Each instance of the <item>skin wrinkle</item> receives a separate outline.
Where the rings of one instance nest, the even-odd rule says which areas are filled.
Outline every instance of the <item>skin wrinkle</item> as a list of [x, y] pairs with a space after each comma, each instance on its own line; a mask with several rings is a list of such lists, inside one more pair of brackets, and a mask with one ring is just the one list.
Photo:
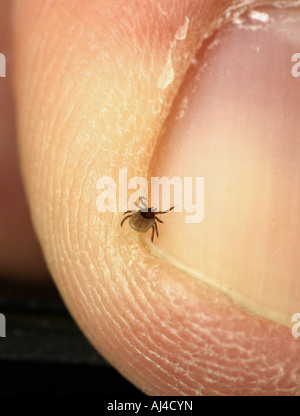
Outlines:
[[[134, 352], [138, 352], [143, 360], [144, 359], [151, 361], [149, 357], [145, 356], [135, 345], [134, 348]], [[160, 368], [168, 377], [169, 373], [162, 368], [164, 367], [160, 367], [156, 361], [156, 366]], [[115, 339], [114, 334], [117, 332], [113, 331], [111, 334], [111, 338], [109, 339]], [[119, 329], [122, 334], [122, 328], [120, 325]], [[172, 387], [172, 384], [167, 384], [167, 386]], [[134, 366], [135, 364], [136, 363], [131, 363], [131, 366]], [[152, 375], [155, 376], [155, 373], [151, 372]], [[112, 345], [116, 344], [114, 343], [116, 342], [112, 342]], [[122, 344], [122, 347], [124, 347], [124, 344]], [[129, 344], [129, 347], [131, 347], [131, 344]], [[140, 364], [138, 360], [137, 362], [139, 364]], [[120, 318], [120, 314], [118, 317]], [[126, 338], [125, 336], [125, 339], [127, 342]], [[124, 322], [126, 322], [125, 319]], [[152, 352], [150, 351], [149, 351], [150, 353]], [[131, 329], [130, 327], [129, 329]], [[130, 348], [129, 349], [130, 351]]]
[[[276, 334], [275, 341], [280, 350], [280, 328], [276, 324], [259, 321], [245, 312], [240, 318], [240, 310], [223, 297], [217, 296], [212, 300], [206, 289], [200, 288], [198, 282], [192, 280], [191, 284], [193, 296], [189, 311], [183, 312], [180, 303], [176, 306], [177, 297], [183, 297], [186, 290], [185, 283], [189, 277], [184, 273], [178, 272], [176, 278], [170, 277], [169, 265], [159, 259], [152, 266], [150, 255], [137, 245], [135, 239], [123, 239], [124, 246], [118, 247], [113, 251], [104, 243], [101, 251], [100, 243], [95, 244], [95, 231], [89, 229], [83, 242], [79, 236], [87, 223], [82, 223], [79, 217], [94, 218], [90, 207], [82, 203], [82, 199], [78, 198], [74, 203], [67, 202], [57, 207], [53, 217], [44, 217], [45, 227], [43, 233], [39, 233], [42, 240], [50, 233], [51, 237], [47, 244], [46, 254], [51, 263], [54, 276], [73, 314], [89, 338], [110, 360], [121, 368], [123, 374], [130, 375], [130, 368], [137, 368], [146, 360], [149, 365], [147, 371], [137, 372], [131, 378], [146, 391], [154, 393], [175, 392], [181, 394], [194, 393], [219, 394], [227, 390], [227, 386], [219, 386], [219, 390], [210, 386], [218, 383], [218, 379], [225, 371], [220, 372], [215, 381], [204, 374], [210, 374], [209, 368], [202, 357], [195, 357], [194, 365], [189, 371], [184, 356], [190, 356], [190, 341], [182, 347], [182, 358], [177, 356], [177, 352], [168, 347], [170, 357], [167, 361], [167, 366], [174, 362], [178, 363], [177, 367], [172, 366], [170, 370], [184, 376], [177, 379], [166, 370], [166, 352], [163, 346], [157, 345], [154, 338], [171, 341], [170, 334], [177, 334], [179, 341], [181, 328], [185, 324], [192, 329], [196, 347], [208, 343], [218, 350], [217, 346], [222, 344], [226, 355], [226, 345], [222, 331], [216, 339], [214, 324], [216, 320], [221, 322], [225, 312], [231, 311], [232, 327], [226, 331], [235, 331], [235, 326], [251, 328], [253, 334], [261, 326], [266, 329], [269, 325]], [[78, 179], [73, 165], [80, 166], [70, 146], [70, 154], [63, 166], [56, 166], [56, 170], [62, 170], [66, 189], [76, 188], [76, 179], [84, 191], [81, 195], [95, 194], [94, 180], [100, 172], [94, 167], [89, 168], [91, 180], [87, 179], [82, 184], [82, 177]], [[108, 123], [106, 132], [101, 133], [99, 140], [102, 148], [99, 162], [94, 161], [95, 157], [91, 154], [91, 166], [99, 167], [106, 157], [112, 157], [112, 164], [107, 174], [114, 176], [120, 163], [117, 152], [108, 148], [112, 124]], [[124, 270], [125, 274], [121, 275], [119, 266], [111, 263], [112, 254], [126, 261], [131, 250], [135, 252], [135, 258], [142, 257], [142, 263], [138, 264], [138, 276], [134, 276], [136, 269], [135, 263]], [[120, 219], [118, 215], [113, 219], [109, 217], [107, 223], [99, 222], [102, 237], [111, 233], [121, 234], [119, 227]], [[251, 369], [252, 346], [264, 340], [263, 330], [250, 344], [248, 357], [240, 356], [237, 371], [244, 371], [245, 362], [250, 362], [247, 368]], [[37, 173], [42, 182], [49, 186], [51, 174], [44, 166], [48, 156], [45, 151], [39, 161], [41, 168]], [[87, 273], [87, 266], [95, 256], [92, 251], [85, 250], [87, 240], [101, 255], [97, 263], [93, 261], [95, 269], [92, 273]], [[60, 143], [57, 127], [42, 133], [44, 137]], [[142, 314], [133, 292], [141, 292], [147, 301]], [[140, 327], [154, 332], [152, 336], [147, 338], [147, 345], [139, 332], [131, 329]], [[58, 199], [54, 192], [55, 179], [59, 185], [59, 176], [55, 177], [52, 185], [51, 205], [56, 206]], [[151, 124], [135, 117], [133, 130], [143, 131], [143, 123]], [[38, 199], [31, 204], [36, 215], [36, 205], [49, 213], [49, 209]], [[125, 302], [123, 298], [125, 286], [129, 284], [135, 288]], [[132, 149], [140, 147], [139, 136], [133, 135], [131, 153]], [[158, 126], [149, 135], [149, 150], [154, 142]], [[75, 271], [72, 259], [74, 252], [80, 254]], [[66, 269], [62, 274], [60, 255], [64, 259]], [[232, 342], [241, 343], [239, 337], [230, 334]], [[171, 328], [166, 330], [164, 315], [174, 320], [167, 319]], [[281, 372], [274, 367], [274, 377], [282, 377]], [[261, 384], [258, 375], [254, 374], [255, 379], [252, 384]], [[138, 345], [142, 347], [139, 351], [139, 357], [134, 356]], [[118, 285], [123, 281], [123, 289], [120, 294]], [[150, 151], [143, 159], [147, 162], [151, 155]], [[56, 229], [55, 221], [58, 217], [61, 221]], [[230, 367], [220, 366], [221, 370], [229, 371]], [[273, 392], [269, 386], [264, 386], [265, 391]], [[119, 363], [119, 354], [123, 355], [123, 363]], [[102, 147], [102, 138], [106, 143], [107, 149]], [[98, 296], [99, 302], [94, 300], [92, 293]], [[157, 296], [161, 297], [161, 304], [156, 303]], [[296, 359], [296, 347], [291, 355]], [[54, 151], [64, 152], [57, 146]], [[286, 332], [286, 338], [290, 340], [290, 333]], [[83, 113], [88, 103], [83, 103]], [[122, 149], [122, 139], [117, 150]], [[195, 314], [196, 310], [201, 310], [201, 315]], [[126, 155], [123, 160], [130, 159], [130, 155]], [[74, 308], [74, 304], [79, 304], [81, 308]], [[129, 335], [135, 333], [134, 341]], [[33, 138], [37, 135], [30, 129]], [[293, 384], [290, 390], [297, 391]], [[145, 374], [149, 376], [148, 380], [144, 380]], [[172, 379], [171, 385], [165, 380]], [[153, 325], [149, 328], [149, 318]], [[160, 336], [160, 331], [164, 332], [164, 337]], [[238, 386], [230, 386], [238, 391]], [[77, 133], [81, 136], [82, 127]], [[154, 320], [153, 310], [157, 313]], [[120, 313], [114, 309], [117, 305]], [[117, 104], [118, 96], [113, 102]], [[136, 168], [142, 173], [144, 169]], [[76, 229], [77, 222], [81, 227]], [[74, 228], [68, 228], [70, 223]], [[35, 218], [39, 225], [40, 220]], [[212, 306], [207, 299], [212, 301]]]
[[127, 310], [127, 309], [126, 308], [126, 310]]

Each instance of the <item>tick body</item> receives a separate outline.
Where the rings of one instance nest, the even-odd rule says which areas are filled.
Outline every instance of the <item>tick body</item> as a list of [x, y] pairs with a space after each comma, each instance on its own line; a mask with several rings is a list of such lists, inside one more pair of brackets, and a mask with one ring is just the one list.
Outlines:
[[144, 232], [148, 231], [152, 226], [152, 233], [151, 240], [153, 243], [155, 232], [158, 238], [159, 236], [157, 222], [164, 223], [155, 215], [160, 214], [164, 214], [169, 212], [174, 209], [174, 206], [166, 211], [158, 211], [154, 208], [148, 207], [143, 201], [147, 199], [140, 196], [140, 202], [141, 200], [142, 207], [135, 203], [135, 205], [140, 209], [137, 211], [126, 211], [123, 215], [131, 213], [124, 218], [121, 223], [121, 228], [124, 222], [130, 217], [129, 224], [134, 230], [138, 232]]

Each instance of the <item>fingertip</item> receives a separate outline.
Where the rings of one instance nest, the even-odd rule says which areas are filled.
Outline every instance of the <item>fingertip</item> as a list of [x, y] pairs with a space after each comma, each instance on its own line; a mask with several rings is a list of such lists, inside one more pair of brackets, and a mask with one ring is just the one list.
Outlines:
[[[183, 27], [186, 10], [176, 9], [167, 1], [177, 19], [172, 31], [167, 31], [160, 49], [161, 36], [152, 37], [152, 31], [162, 33], [164, 18], [145, 16], [146, 2], [121, 2], [111, 11], [108, 2], [89, 2], [86, 9], [81, 10], [79, 1], [61, 4], [54, 1], [47, 3], [40, 19], [28, 25], [26, 15], [37, 15], [44, 1], [21, 2], [16, 24], [22, 20], [18, 35], [20, 43], [16, 51], [18, 66], [16, 77], [20, 80], [21, 75], [25, 78], [18, 90], [18, 114], [23, 169], [33, 217], [50, 268], [65, 301], [80, 327], [96, 348], [127, 377], [149, 394], [253, 394], [258, 388], [261, 394], [299, 394], [299, 371], [292, 369], [299, 350], [286, 328], [245, 312], [223, 296], [202, 286], [199, 280], [145, 249], [136, 232], [129, 227], [120, 227], [120, 213], [99, 213], [96, 208], [97, 191], [96, 184], [99, 176], [107, 175], [117, 180], [120, 167], [128, 167], [128, 176], [147, 176], [157, 137], [192, 56], [207, 31], [198, 29], [216, 18], [216, 1], [210, 9], [207, 2], [184, 2], [205, 12], [196, 23], [190, 20], [186, 40], [177, 39], [180, 48], [172, 53], [172, 69], [162, 82], [160, 75], [170, 70], [169, 49], [178, 28]], [[124, 49], [124, 38], [133, 42]], [[140, 23], [133, 25], [132, 16]], [[182, 61], [185, 47], [187, 55]]]

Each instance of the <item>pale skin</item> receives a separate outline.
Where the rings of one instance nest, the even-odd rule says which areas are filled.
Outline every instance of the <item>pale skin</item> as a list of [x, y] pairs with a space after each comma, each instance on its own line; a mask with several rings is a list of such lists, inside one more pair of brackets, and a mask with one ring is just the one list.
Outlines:
[[[260, 283], [267, 286], [268, 282], [259, 278], [259, 272], [269, 277], [266, 260], [273, 256], [277, 269], [291, 270], [298, 260], [298, 234], [285, 235], [283, 230], [298, 228], [287, 210], [288, 223], [276, 231], [291, 250], [283, 253], [276, 245], [268, 253], [269, 241], [273, 241], [271, 223], [252, 221], [252, 213], [237, 209], [233, 219], [249, 226], [239, 243], [229, 237], [225, 246], [216, 229], [207, 226], [205, 243], [201, 240], [199, 230], [181, 231], [177, 214], [165, 215], [159, 238], [150, 246], [151, 231], [141, 237], [130, 226], [120, 227], [121, 213], [99, 214], [95, 208], [97, 180], [101, 174], [117, 178], [119, 168], [128, 167], [128, 176], [148, 177], [149, 173], [170, 174], [177, 153], [182, 153], [179, 132], [174, 133], [173, 153], [152, 154], [162, 127], [192, 59], [201, 45], [203, 38], [222, 15], [217, 1], [190, 0], [116, 1], [118, 7], [111, 7], [111, 2], [97, 0], [64, 2], [52, 0], [1, 1], [0, 51], [12, 59], [8, 78], [0, 81], [1, 120], [0, 179], [1, 183], [0, 226], [0, 270], [12, 279], [34, 280], [39, 284], [45, 284], [45, 268], [36, 235], [52, 277], [71, 313], [84, 333], [99, 352], [128, 379], [148, 394], [172, 395], [261, 394], [300, 395], [300, 342], [291, 336], [288, 322], [291, 311], [287, 305], [300, 306], [299, 286], [292, 272], [283, 277], [284, 286], [274, 271], [272, 296], [262, 298], [257, 294]], [[260, 160], [261, 146], [271, 160], [270, 171], [259, 177], [277, 180], [276, 162], [289, 152], [281, 147], [271, 151], [251, 118], [251, 135], [256, 138], [249, 152]], [[176, 32], [185, 22], [185, 16], [191, 16], [186, 38], [178, 41], [172, 51], [173, 80], [165, 89], [158, 88], [158, 80], [168, 60], [168, 50]], [[255, 247], [255, 268], [240, 288], [232, 271], [245, 275], [249, 272], [248, 258], [232, 269], [232, 251], [245, 260], [249, 236], [256, 233], [261, 237]], [[215, 158], [228, 184], [232, 174], [225, 157], [206, 146], [198, 155], [197, 167], [205, 151], [207, 173]], [[289, 206], [278, 205], [276, 194], [267, 194], [279, 211], [292, 206], [299, 213], [298, 183], [290, 180], [284, 185]], [[246, 169], [246, 200], [254, 176], [260, 174], [269, 159], [264, 155], [263, 162], [251, 163], [256, 173]], [[233, 287], [233, 296], [227, 297], [218, 285], [203, 284], [202, 274], [214, 273], [219, 284]], [[241, 123], [239, 132], [226, 131], [225, 151], [239, 137], [246, 137], [250, 127]], [[288, 125], [297, 117], [299, 87], [295, 91], [295, 105], [283, 103]], [[290, 129], [285, 139], [293, 149], [290, 158], [299, 153], [299, 139]], [[283, 169], [288, 178], [295, 177], [293, 158]], [[223, 187], [217, 187], [214, 196], [221, 207], [224, 200]], [[226, 125], [212, 110], [211, 118], [220, 122], [223, 133]], [[177, 221], [177, 239], [173, 238], [172, 221]], [[260, 212], [269, 214], [262, 198]], [[206, 99], [209, 85], [205, 83], [202, 99]], [[18, 140], [20, 161], [17, 161], [15, 144]], [[223, 268], [215, 268], [217, 254], [222, 250], [218, 262]], [[244, 147], [235, 157], [237, 162], [242, 159]], [[198, 257], [207, 249], [205, 264]], [[251, 313], [244, 301], [247, 296], [251, 301]], [[179, 245], [178, 241], [192, 241], [192, 245]], [[270, 310], [278, 312], [272, 320], [268, 314]], [[239, 2], [226, 0], [227, 7]], [[278, 130], [271, 133], [278, 142]], [[25, 204], [30, 206], [31, 223]], [[236, 126], [239, 117], [229, 123]], [[23, 185], [18, 173], [21, 166]], [[276, 297], [276, 287], [283, 297]], [[234, 227], [235, 221], [223, 227]], [[288, 267], [282, 266], [288, 256]], [[286, 286], [296, 289], [284, 292]], [[10, 15], [12, 26], [7, 25]]]

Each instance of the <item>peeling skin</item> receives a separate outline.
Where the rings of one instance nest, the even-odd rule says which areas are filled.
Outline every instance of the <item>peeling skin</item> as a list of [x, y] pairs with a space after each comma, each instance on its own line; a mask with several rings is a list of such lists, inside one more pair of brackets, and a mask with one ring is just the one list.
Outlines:
[[[160, 1], [160, 9], [155, 2], [120, 0], [113, 9], [107, 1], [89, 1], [84, 9], [79, 1], [66, 2], [34, 0], [16, 2], [15, 18], [18, 40], [15, 45], [16, 72], [15, 77], [18, 99], [18, 119], [22, 168], [33, 221], [49, 267], [66, 304], [82, 330], [98, 351], [127, 378], [149, 395], [256, 395], [300, 395], [299, 342], [293, 338], [288, 328], [245, 311], [218, 292], [204, 287], [200, 281], [163, 260], [152, 256], [140, 242], [139, 235], [129, 227], [120, 229], [121, 214], [99, 214], [95, 208], [97, 179], [104, 175], [118, 178], [119, 168], [128, 167], [128, 176], [147, 176], [158, 137], [188, 67], [207, 34], [214, 30], [227, 8], [239, 2], [224, 1], [222, 10], [219, 1], [169, 0]], [[167, 61], [170, 45], [185, 16], [191, 16], [187, 37], [172, 50], [173, 81], [166, 90], [157, 89], [157, 82]], [[161, 110], [154, 114], [152, 105], [161, 98]], [[160, 10], [168, 10], [168, 15], [162, 14]]]
[[172, 51], [170, 48], [168, 54], [167, 62], [158, 81], [158, 88], [161, 89], [165, 89], [171, 84], [174, 79], [174, 70], [172, 64]]
[[300, 5], [300, 0], [280, 0], [273, 2], [272, 5], [273, 7], [285, 9], [291, 7], [296, 7]]
[[163, 69], [162, 73], [159, 78], [158, 83], [158, 88], [161, 89], [165, 89], [173, 82], [174, 78], [174, 71], [172, 63], [172, 49], [176, 47], [177, 43], [176, 41], [178, 40], [180, 41], [185, 39], [187, 34], [189, 22], [189, 19], [186, 15], [185, 19], [185, 23], [179, 28], [175, 34], [175, 38], [174, 39], [170, 44], [170, 48], [168, 51], [168, 55], [166, 64]]
[[264, 23], [268, 23], [269, 21], [269, 17], [268, 13], [261, 12], [256, 10], [251, 10], [249, 13], [249, 17], [254, 20], [257, 20]]
[[177, 31], [175, 35], [175, 39], [178, 40], [184, 40], [186, 38], [189, 24], [190, 21], [188, 17], [186, 15], [185, 20], [185, 22]]

